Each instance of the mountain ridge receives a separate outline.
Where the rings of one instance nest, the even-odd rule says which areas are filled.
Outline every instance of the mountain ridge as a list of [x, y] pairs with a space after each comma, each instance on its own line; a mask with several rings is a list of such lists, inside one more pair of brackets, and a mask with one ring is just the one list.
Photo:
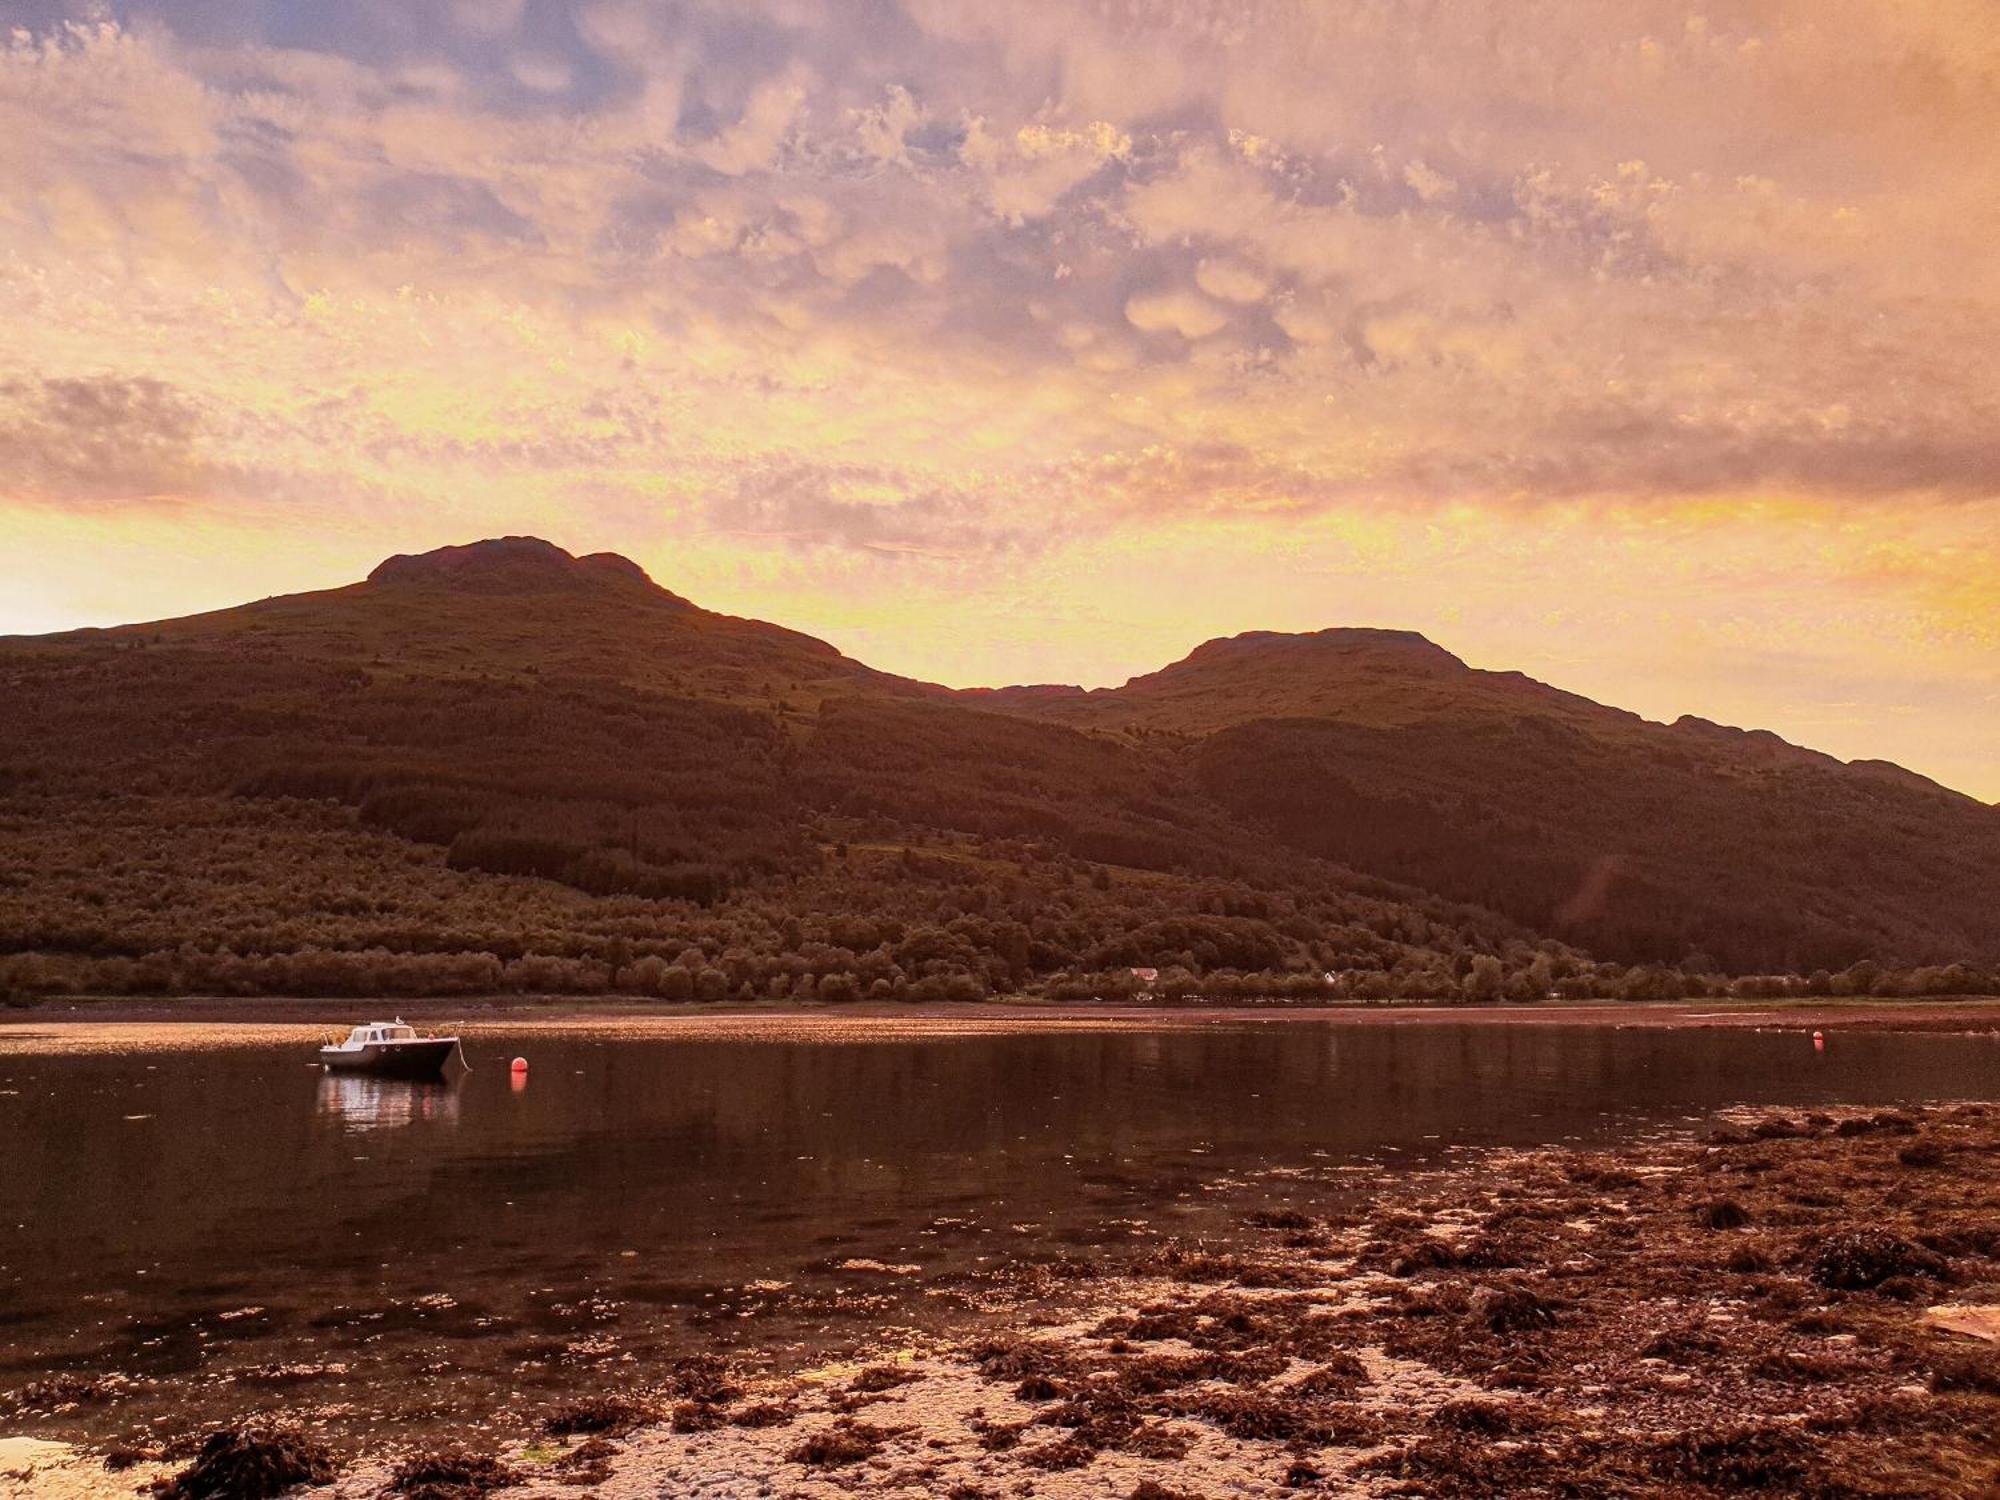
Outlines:
[[[667, 926], [753, 932], [740, 943], [776, 963], [842, 931], [853, 906], [952, 913], [960, 935], [877, 966], [891, 984], [1048, 985], [1093, 964], [1340, 978], [1340, 985], [1460, 994], [1482, 952], [1524, 993], [1636, 966], [1734, 973], [2000, 960], [2000, 812], [1890, 764], [1841, 761], [1770, 735], [1695, 718], [1662, 725], [1515, 673], [1480, 671], [1416, 632], [1353, 627], [1221, 637], [1116, 688], [950, 689], [878, 671], [808, 634], [699, 608], [614, 553], [581, 556], [519, 536], [387, 559], [363, 582], [170, 621], [0, 642], [0, 776], [23, 869], [61, 856], [63, 826], [112, 817], [104, 858], [132, 866], [181, 826], [231, 825], [249, 809], [270, 820], [265, 886], [311, 880], [295, 862], [332, 827], [307, 806], [343, 808], [357, 836], [405, 840], [444, 884], [396, 925], [300, 914], [288, 921], [408, 947], [478, 941], [488, 953], [520, 945], [490, 913], [523, 897], [507, 881], [552, 882], [602, 904], [637, 900]], [[0, 954], [113, 954], [123, 963], [212, 941], [193, 909], [177, 918], [81, 876], [76, 897], [0, 885]], [[257, 954], [274, 945], [272, 906], [223, 882], [207, 898]], [[544, 939], [578, 955], [625, 951], [569, 913]], [[406, 861], [381, 850], [356, 859], [396, 886]], [[441, 901], [473, 913], [451, 932], [428, 932]], [[731, 988], [770, 978], [750, 963]]]
[[1761, 728], [1731, 725], [1688, 712], [1671, 721], [1653, 720], [1554, 686], [1519, 671], [1473, 668], [1447, 648], [1412, 629], [1337, 625], [1297, 632], [1255, 629], [1203, 640], [1175, 661], [1112, 686], [1090, 688], [1068, 683], [1009, 684], [955, 688], [877, 671], [825, 640], [769, 622], [710, 611], [658, 583], [640, 564], [614, 551], [575, 555], [546, 539], [527, 535], [508, 535], [384, 558], [360, 583], [267, 598], [194, 615], [25, 636], [0, 636], [0, 641], [54, 641], [162, 630], [304, 599], [326, 598], [367, 586], [432, 586], [481, 595], [575, 590], [596, 583], [643, 585], [654, 598], [710, 619], [735, 623], [782, 635], [819, 654], [837, 658], [921, 692], [986, 704], [1053, 705], [1066, 712], [1079, 704], [1105, 703], [1193, 668], [1235, 662], [1267, 652], [1301, 653], [1319, 649], [1463, 672], [1489, 682], [1511, 684], [1645, 724], [1708, 737], [1725, 736], [1814, 757], [1817, 761], [1916, 782], [1982, 806], [1993, 806], [1892, 761], [1867, 756], [1848, 761]]

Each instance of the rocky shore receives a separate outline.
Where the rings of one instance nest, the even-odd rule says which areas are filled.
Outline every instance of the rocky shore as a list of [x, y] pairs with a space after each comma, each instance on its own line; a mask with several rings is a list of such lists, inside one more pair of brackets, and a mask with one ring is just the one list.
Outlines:
[[54, 1448], [0, 1455], [0, 1494], [253, 1495], [293, 1482], [344, 1500], [385, 1493], [431, 1500], [478, 1496], [829, 1497], [885, 1492], [953, 1497], [1421, 1496], [1809, 1496], [1824, 1500], [1992, 1496], [2000, 1476], [2000, 1106], [1964, 1104], [1909, 1111], [1747, 1115], [1618, 1148], [1455, 1153], [1432, 1167], [1332, 1166], [1289, 1183], [1289, 1203], [1245, 1215], [1231, 1235], [996, 1273], [1008, 1314], [980, 1332], [787, 1375], [747, 1375], [704, 1356], [560, 1409], [505, 1451], [417, 1451], [347, 1458], [321, 1449], [306, 1430], [193, 1437], [176, 1452], [95, 1455]]

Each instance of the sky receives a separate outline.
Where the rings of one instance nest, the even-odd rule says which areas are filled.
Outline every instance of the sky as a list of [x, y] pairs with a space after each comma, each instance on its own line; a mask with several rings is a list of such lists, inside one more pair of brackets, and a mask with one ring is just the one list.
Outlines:
[[172, 0], [127, 4], [0, 0], [0, 633], [159, 618], [358, 578], [385, 555], [507, 533], [625, 554], [698, 604], [807, 629], [876, 666], [954, 685], [1121, 681], [1237, 630], [1366, 625], [1419, 629], [1476, 666], [1515, 669], [1660, 719], [1696, 712], [1854, 757], [1890, 758], [1988, 800], [2000, 799], [2000, 6], [1981, 0], [686, 0]]

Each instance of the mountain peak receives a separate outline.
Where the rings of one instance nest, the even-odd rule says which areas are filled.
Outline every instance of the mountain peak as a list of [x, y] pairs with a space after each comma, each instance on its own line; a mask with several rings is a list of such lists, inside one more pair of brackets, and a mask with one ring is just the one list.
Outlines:
[[1209, 640], [1192, 651], [1183, 664], [1237, 657], [1277, 655], [1281, 653], [1320, 654], [1333, 652], [1345, 655], [1407, 653], [1414, 658], [1427, 657], [1435, 663], [1463, 666], [1463, 662], [1416, 631], [1367, 627], [1330, 627], [1316, 631], [1299, 633], [1255, 630]]
[[401, 554], [388, 558], [369, 574], [369, 584], [397, 586], [437, 586], [472, 593], [509, 593], [571, 589], [613, 582], [655, 587], [642, 567], [617, 553], [604, 552], [578, 557], [539, 537], [507, 536], [435, 549], [421, 554]]

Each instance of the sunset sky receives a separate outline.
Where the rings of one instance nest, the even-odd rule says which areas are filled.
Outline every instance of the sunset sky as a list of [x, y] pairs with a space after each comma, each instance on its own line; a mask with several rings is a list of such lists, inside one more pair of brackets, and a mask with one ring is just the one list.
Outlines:
[[696, 603], [805, 628], [876, 666], [954, 684], [1124, 680], [1221, 633], [1358, 624], [1418, 628], [1475, 665], [1517, 669], [1642, 713], [1759, 725], [1847, 757], [1889, 757], [1989, 800], [2000, 799], [2000, 6], [1993, 0], [1122, 0], [573, 0], [184, 0], [112, 5], [0, 2], [0, 633], [154, 618], [356, 579], [384, 555], [511, 532], [628, 554]]

